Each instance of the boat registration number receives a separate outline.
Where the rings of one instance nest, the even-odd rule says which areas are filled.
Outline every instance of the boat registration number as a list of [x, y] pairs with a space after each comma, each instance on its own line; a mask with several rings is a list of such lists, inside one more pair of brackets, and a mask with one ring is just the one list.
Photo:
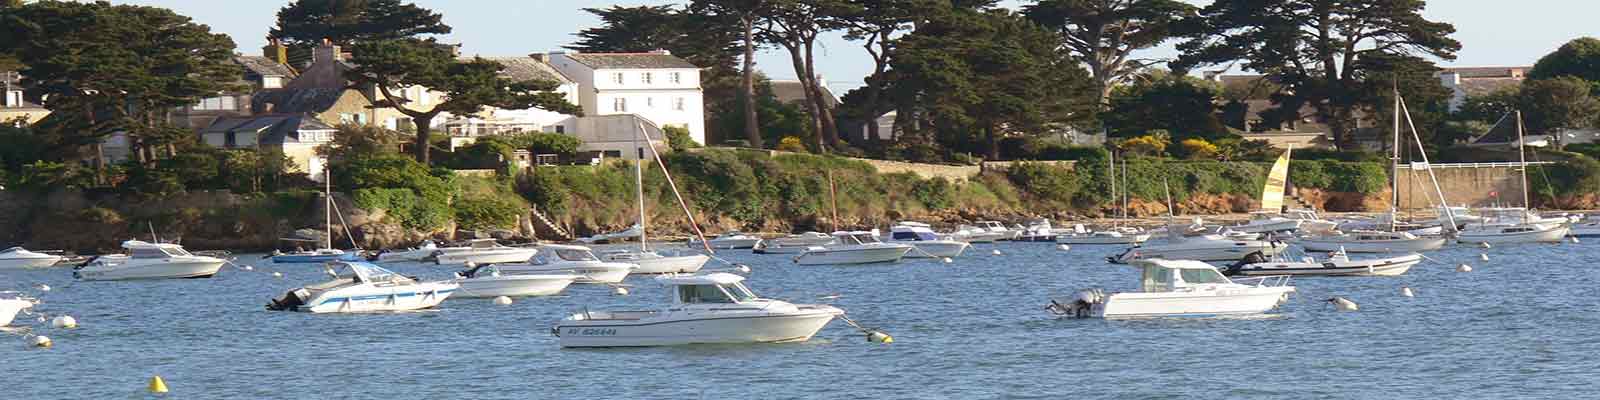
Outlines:
[[616, 329], [610, 328], [567, 328], [565, 334], [569, 335], [590, 336], [612, 336], [616, 335]]

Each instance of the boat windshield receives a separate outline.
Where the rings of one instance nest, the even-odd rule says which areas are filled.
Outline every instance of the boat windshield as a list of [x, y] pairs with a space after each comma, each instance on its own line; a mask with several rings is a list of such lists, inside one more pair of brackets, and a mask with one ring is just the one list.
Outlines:
[[739, 282], [734, 282], [733, 284], [724, 286], [728, 293], [732, 294], [737, 302], [743, 302], [755, 300], [758, 298], [748, 287]]
[[1153, 266], [1147, 266], [1143, 268], [1141, 289], [1145, 292], [1166, 292], [1171, 291], [1173, 281], [1172, 276], [1172, 270], [1170, 269]]
[[591, 251], [576, 249], [558, 249], [554, 252], [560, 259], [568, 261], [598, 261]]
[[679, 286], [680, 302], [687, 304], [710, 303], [735, 303], [736, 301], [725, 292], [717, 285], [706, 284], [704, 285], [683, 285]]
[[12, 247], [6, 249], [2, 251], [0, 251], [0, 254], [17, 252], [21, 250], [23, 248], [19, 247]]
[[1179, 269], [1182, 280], [1186, 283], [1191, 284], [1219, 284], [1230, 283], [1227, 279], [1221, 275], [1218, 271], [1210, 269]]

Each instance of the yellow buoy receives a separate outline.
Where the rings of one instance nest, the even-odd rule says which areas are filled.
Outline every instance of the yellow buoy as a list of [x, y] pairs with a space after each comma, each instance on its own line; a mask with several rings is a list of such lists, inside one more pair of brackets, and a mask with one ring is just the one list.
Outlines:
[[513, 304], [513, 300], [507, 296], [498, 296], [493, 299], [494, 304], [499, 305], [509, 305]]
[[62, 328], [69, 329], [76, 328], [78, 324], [74, 317], [63, 315], [55, 317], [51, 321], [51, 327], [56, 328]]
[[150, 381], [148, 386], [148, 390], [152, 393], [166, 393], [169, 391], [167, 386], [162, 378], [158, 374], [157, 376], [152, 377]]
[[870, 342], [878, 343], [887, 344], [893, 343], [893, 337], [881, 331], [873, 331], [867, 335]]
[[53, 341], [46, 336], [35, 336], [32, 340], [31, 344], [35, 347], [42, 348], [49, 348], [53, 346]]

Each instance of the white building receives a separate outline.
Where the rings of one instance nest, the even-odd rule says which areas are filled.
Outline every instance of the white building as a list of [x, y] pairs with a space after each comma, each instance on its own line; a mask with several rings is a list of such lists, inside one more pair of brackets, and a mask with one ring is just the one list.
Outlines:
[[[634, 114], [649, 120], [663, 128], [672, 127], [685, 128], [696, 143], [705, 144], [705, 123], [703, 99], [698, 67], [665, 51], [660, 50], [646, 53], [575, 53], [551, 52], [546, 59], [549, 64], [577, 84], [577, 102], [587, 118], [623, 114]], [[580, 131], [579, 136], [590, 142], [586, 137], [590, 135], [616, 136], [609, 133]], [[594, 124], [594, 126], [606, 126], [615, 124]], [[584, 148], [589, 151], [600, 150]]]
[[1436, 74], [1440, 80], [1442, 85], [1452, 91], [1452, 97], [1449, 102], [1449, 109], [1456, 112], [1468, 97], [1485, 95], [1508, 87], [1515, 88], [1525, 79], [1525, 73], [1533, 68], [1526, 66], [1513, 66], [1511, 67], [1450, 67], [1442, 68]]
[[[578, 125], [576, 116], [534, 108], [523, 110], [505, 110], [486, 106], [486, 110], [470, 117], [450, 117], [444, 124], [445, 130], [453, 137], [475, 137], [483, 135], [511, 134], [526, 132], [575, 133]], [[558, 86], [554, 91], [561, 94], [567, 102], [579, 104], [579, 88], [578, 84], [542, 60], [542, 54], [537, 57], [482, 57], [483, 59], [498, 62], [506, 67], [500, 72], [503, 77], [516, 81], [544, 80], [557, 82]]]

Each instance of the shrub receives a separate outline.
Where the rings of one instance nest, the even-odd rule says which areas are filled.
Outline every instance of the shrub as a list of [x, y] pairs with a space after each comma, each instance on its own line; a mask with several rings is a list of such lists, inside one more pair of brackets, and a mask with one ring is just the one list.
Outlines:
[[435, 199], [420, 195], [412, 190], [403, 188], [364, 188], [353, 191], [353, 200], [358, 207], [369, 210], [385, 210], [389, 218], [406, 228], [422, 230], [432, 230], [442, 227], [450, 221], [452, 211], [447, 204], [448, 199]]
[[781, 151], [800, 153], [805, 153], [810, 152], [802, 142], [800, 138], [792, 136], [784, 136], [779, 142], [775, 149]]
[[107, 225], [114, 225], [123, 223], [125, 218], [116, 211], [107, 208], [97, 207], [91, 207], [81, 211], [78, 216], [85, 221]]
[[567, 210], [567, 199], [572, 195], [562, 180], [560, 167], [541, 167], [534, 169], [532, 173], [519, 175], [516, 182], [516, 191], [526, 200], [542, 211], [558, 214], [565, 214]]
[[513, 137], [512, 143], [518, 148], [526, 149], [535, 154], [575, 154], [583, 142], [576, 137], [558, 133], [531, 133]]
[[484, 197], [480, 198], [469, 198], [456, 200], [452, 207], [458, 226], [465, 229], [515, 228], [519, 215], [526, 213], [526, 207], [512, 200], [496, 197]]
[[911, 196], [921, 203], [924, 207], [930, 210], [943, 210], [953, 206], [952, 185], [945, 179], [941, 177], [936, 177], [931, 179], [914, 181], [911, 185]]
[[701, 147], [699, 143], [693, 140], [688, 129], [680, 126], [669, 126], [662, 128], [671, 149], [675, 151], [680, 151], [688, 149]]
[[1330, 162], [1323, 165], [1329, 176], [1330, 185], [1327, 189], [1335, 191], [1371, 194], [1383, 191], [1388, 186], [1387, 172], [1382, 164], [1367, 162], [1352, 162], [1336, 163]]
[[1201, 138], [1191, 138], [1180, 141], [1179, 148], [1183, 158], [1193, 160], [1216, 159], [1219, 152], [1219, 147]]
[[1006, 172], [1007, 179], [1015, 185], [1031, 194], [1039, 200], [1057, 202], [1065, 205], [1070, 202], [1079, 189], [1079, 183], [1077, 177], [1068, 168], [1045, 164], [1024, 162], [1012, 165]]
[[1118, 143], [1116, 147], [1122, 151], [1136, 155], [1147, 156], [1159, 155], [1165, 153], [1169, 141], [1156, 135], [1145, 135], [1124, 140]]

